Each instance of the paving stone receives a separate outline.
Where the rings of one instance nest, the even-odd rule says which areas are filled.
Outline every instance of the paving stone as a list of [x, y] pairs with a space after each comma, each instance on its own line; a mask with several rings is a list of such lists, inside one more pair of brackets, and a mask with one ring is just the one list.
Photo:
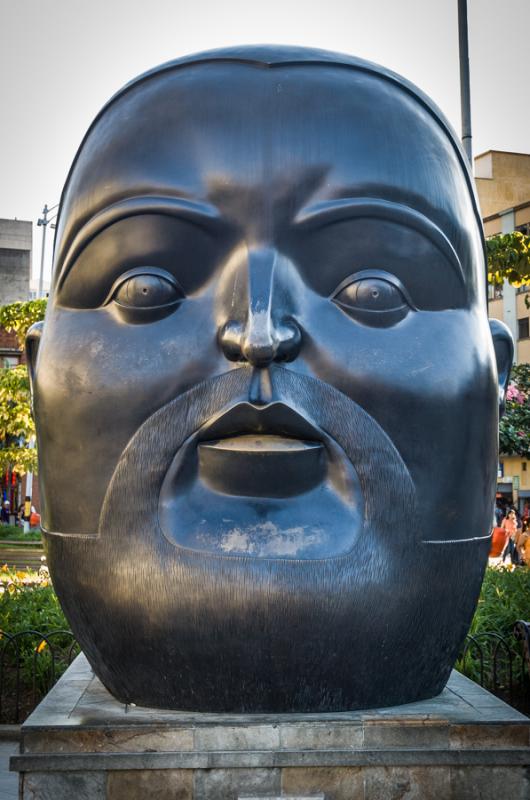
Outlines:
[[[282, 796], [297, 795], [314, 795], [323, 794], [327, 800], [364, 800], [363, 770], [359, 768], [283, 768], [282, 773]], [[383, 796], [378, 799], [383, 800]]]
[[280, 744], [282, 749], [306, 749], [357, 748], [363, 746], [363, 730], [360, 724], [354, 725], [327, 723], [320, 724], [315, 723], [280, 725]]
[[76, 731], [67, 730], [47, 732], [46, 737], [36, 733], [28, 733], [24, 738], [24, 747], [25, 753], [70, 753], [93, 752], [140, 752], [163, 751], [188, 751], [193, 749], [194, 743], [193, 730], [171, 729], [166, 730], [158, 728], [153, 730], [138, 728], [134, 729], [122, 728]]
[[403, 718], [398, 718], [383, 720], [379, 718], [363, 719], [364, 728], [364, 748], [406, 747], [435, 749], [448, 746], [449, 736], [449, 726], [446, 720], [434, 720], [430, 719], [418, 720]]
[[529, 739], [530, 729], [528, 725], [512, 725], [504, 724], [450, 725], [449, 740], [451, 749], [457, 749], [474, 747], [487, 748], [515, 748], [528, 747], [530, 743]]
[[[434, 767], [378, 767], [363, 769], [364, 781], [364, 800], [452, 800], [450, 768]], [[499, 796], [498, 800], [507, 800], [507, 796]]]
[[280, 736], [278, 727], [269, 725], [258, 726], [254, 725], [228, 726], [224, 725], [211, 727], [198, 727], [195, 731], [195, 742], [194, 746], [196, 750], [266, 750], [275, 749], [280, 746]]
[[506, 768], [498, 767], [494, 768], [486, 766], [482, 767], [451, 767], [451, 785], [452, 791], [451, 800], [530, 800], [530, 781], [528, 768]]
[[198, 770], [195, 774], [193, 800], [238, 800], [240, 796], [271, 795], [280, 796], [280, 769], [261, 769], [230, 769]]
[[18, 774], [9, 772], [9, 757], [19, 752], [19, 741], [4, 740], [6, 741], [0, 741], [0, 798], [3, 800], [17, 800], [18, 796]]
[[75, 773], [36, 773], [25, 773], [23, 784], [23, 800], [105, 800], [105, 791], [106, 775], [101, 772]]
[[156, 798], [156, 800], [193, 800], [193, 778], [194, 774], [192, 770], [152, 770], [146, 771], [134, 770], [108, 772], [106, 800], [145, 800], [149, 798]]

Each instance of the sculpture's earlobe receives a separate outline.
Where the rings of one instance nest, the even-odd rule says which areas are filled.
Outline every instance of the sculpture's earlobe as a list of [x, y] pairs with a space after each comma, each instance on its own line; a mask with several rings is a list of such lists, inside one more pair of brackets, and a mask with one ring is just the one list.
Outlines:
[[25, 341], [25, 345], [30, 386], [31, 400], [32, 412], [33, 410], [33, 389], [38, 350], [43, 329], [44, 323], [42, 320], [33, 324], [28, 330]]
[[505, 398], [510, 376], [510, 372], [513, 360], [514, 348], [513, 336], [507, 325], [496, 319], [490, 319], [489, 321], [493, 342], [498, 373], [499, 395], [499, 416], [502, 416], [505, 410]]

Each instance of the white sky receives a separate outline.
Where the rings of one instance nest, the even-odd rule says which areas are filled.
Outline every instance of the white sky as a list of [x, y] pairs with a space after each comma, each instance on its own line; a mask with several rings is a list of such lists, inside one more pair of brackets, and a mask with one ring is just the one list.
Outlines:
[[[314, 46], [349, 53], [383, 64], [408, 78], [432, 97], [460, 133], [457, 0], [0, 0], [0, 217], [37, 220], [45, 201], [50, 207], [58, 202], [67, 171], [86, 128], [106, 100], [129, 79], [158, 64], [184, 54], [220, 46], [261, 42]], [[474, 155], [492, 148], [530, 153], [530, 107], [527, 84], [530, 56], [528, 41], [529, 0], [468, 0], [470, 49], [473, 141]], [[34, 227], [34, 275], [40, 262], [41, 228]], [[48, 236], [46, 267], [48, 274], [52, 247]]]

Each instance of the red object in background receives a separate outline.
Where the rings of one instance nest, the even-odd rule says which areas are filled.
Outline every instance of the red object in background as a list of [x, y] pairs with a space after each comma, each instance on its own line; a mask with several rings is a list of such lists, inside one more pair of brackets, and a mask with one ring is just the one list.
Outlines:
[[39, 527], [41, 518], [39, 513], [33, 512], [32, 512], [29, 519], [30, 527], [31, 528]]
[[491, 546], [490, 550], [489, 557], [495, 557], [495, 558], [500, 556], [504, 547], [506, 533], [504, 529], [499, 527], [495, 527], [492, 532], [491, 541]]

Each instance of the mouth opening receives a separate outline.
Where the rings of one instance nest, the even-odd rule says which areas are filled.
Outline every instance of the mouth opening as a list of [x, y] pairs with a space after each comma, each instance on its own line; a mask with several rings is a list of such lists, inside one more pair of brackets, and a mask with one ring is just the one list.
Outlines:
[[324, 432], [303, 416], [279, 401], [263, 407], [243, 402], [214, 417], [187, 440], [178, 451], [162, 485], [159, 502], [159, 520], [165, 536], [176, 544], [190, 549], [232, 556], [248, 556], [278, 558], [319, 558], [339, 555], [350, 550], [362, 524], [364, 504], [357, 474], [342, 448]]
[[198, 443], [198, 472], [203, 481], [214, 490], [228, 495], [247, 496], [288, 497], [309, 491], [325, 479], [326, 469], [326, 453], [322, 442], [302, 440], [275, 434], [257, 434], [240, 435]]

